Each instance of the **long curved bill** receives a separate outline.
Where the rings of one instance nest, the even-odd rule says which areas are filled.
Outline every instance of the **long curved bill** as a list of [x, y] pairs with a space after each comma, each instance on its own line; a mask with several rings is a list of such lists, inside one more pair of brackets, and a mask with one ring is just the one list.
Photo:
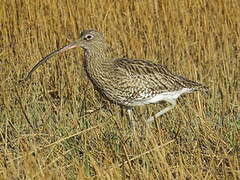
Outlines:
[[46, 62], [52, 57], [58, 54], [73, 48], [77, 47], [78, 41], [79, 40], [75, 41], [64, 47], [54, 51], [39, 61], [29, 72], [25, 78], [25, 80], [29, 79], [29, 78], [32, 74], [38, 67]]

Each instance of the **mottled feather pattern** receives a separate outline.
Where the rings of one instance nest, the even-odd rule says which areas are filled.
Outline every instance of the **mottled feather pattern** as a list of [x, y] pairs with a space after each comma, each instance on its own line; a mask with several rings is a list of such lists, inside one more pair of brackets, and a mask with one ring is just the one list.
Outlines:
[[[116, 103], [124, 105], [129, 105], [136, 101], [143, 101], [164, 92], [175, 91], [184, 88], [199, 86], [199, 84], [192, 81], [189, 81], [179, 76], [174, 75], [168, 70], [163, 66], [142, 60], [122, 59], [117, 59], [111, 60], [109, 54], [103, 53], [102, 54], [98, 51], [99, 56], [95, 58], [93, 53], [89, 52], [88, 56], [86, 57], [88, 66], [86, 66], [86, 71], [93, 84], [97, 87], [97, 89], [103, 96]], [[94, 60], [90, 60], [93, 56]]]
[[84, 55], [84, 66], [86, 71], [89, 78], [92, 82], [101, 95], [114, 102], [119, 104], [126, 105], [131, 104], [135, 101], [143, 101], [164, 92], [173, 91], [179, 90], [183, 88], [194, 88], [202, 85], [173, 74], [166, 68], [158, 64], [157, 64], [143, 60], [138, 60], [123, 58], [115, 59], [111, 57], [111, 51], [108, 45], [101, 43], [104, 39], [103, 37], [99, 37], [100, 41], [95, 41], [91, 43], [91, 47], [87, 48]]

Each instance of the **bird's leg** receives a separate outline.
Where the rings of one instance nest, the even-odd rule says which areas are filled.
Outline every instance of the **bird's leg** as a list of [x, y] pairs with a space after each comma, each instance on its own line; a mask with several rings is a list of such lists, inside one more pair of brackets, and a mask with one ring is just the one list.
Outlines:
[[134, 134], [135, 134], [136, 127], [136, 123], [133, 116], [133, 112], [132, 108], [127, 108], [128, 115], [130, 122], [130, 124]]
[[176, 99], [168, 99], [167, 102], [171, 103], [171, 105], [165, 108], [159, 112], [157, 113], [153, 116], [152, 116], [146, 120], [146, 123], [150, 123], [154, 121], [155, 119], [156, 118], [162, 115], [172, 109], [176, 106]]

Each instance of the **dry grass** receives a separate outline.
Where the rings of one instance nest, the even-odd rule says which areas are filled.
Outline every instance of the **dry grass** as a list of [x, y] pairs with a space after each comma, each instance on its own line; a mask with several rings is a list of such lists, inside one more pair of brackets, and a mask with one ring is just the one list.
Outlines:
[[[144, 0], [129, 1], [95, 0], [91, 1], [85, 0], [80, 1], [70, 0], [59, 1], [55, 0], [34, 1], [26, 0], [1, 0], [0, 13], [0, 169], [0, 179], [157, 179], [238, 179], [240, 175], [240, 78], [240, 4], [238, 0], [214, 0], [210, 1], [200, 0], [191, 1], [183, 0], [178, 1]], [[78, 38], [80, 30], [92, 28], [102, 31], [118, 54], [134, 58], [140, 58], [151, 59], [166, 66], [171, 70], [209, 86], [211, 92], [207, 95], [196, 93], [186, 96], [178, 102], [178, 107], [160, 118], [148, 128], [144, 139], [140, 136], [134, 137], [130, 136], [127, 117], [121, 115], [119, 106], [109, 105], [107, 109], [103, 109], [90, 113], [95, 109], [101, 107], [102, 103], [95, 93], [82, 68], [82, 50], [78, 49], [72, 50], [54, 58], [35, 72], [28, 83], [22, 84], [17, 83], [39, 59], [55, 49], [61, 47]], [[141, 125], [146, 117], [162, 108], [162, 104], [136, 108], [135, 115]]]

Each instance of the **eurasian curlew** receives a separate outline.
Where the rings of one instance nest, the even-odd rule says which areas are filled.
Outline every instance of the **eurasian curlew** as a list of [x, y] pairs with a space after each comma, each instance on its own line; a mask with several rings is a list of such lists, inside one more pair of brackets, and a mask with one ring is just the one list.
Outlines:
[[145, 60], [139, 60], [124, 58], [113, 58], [110, 48], [105, 39], [102, 33], [94, 30], [87, 30], [80, 33], [80, 39], [77, 40], [64, 47], [54, 51], [39, 61], [30, 71], [25, 79], [28, 79], [31, 75], [40, 65], [44, 63], [50, 58], [57, 54], [76, 47], [80, 47], [84, 49], [84, 68], [93, 85], [102, 96], [112, 102], [126, 107], [130, 118], [133, 123], [132, 107], [163, 101], [170, 103], [170, 105], [165, 108], [146, 120], [147, 124], [155, 120], [154, 119], [162, 115], [175, 107], [177, 98], [182, 94], [189, 93], [198, 90], [205, 90], [206, 87], [196, 82], [187, 79], [181, 76], [173, 74], [169, 70], [162, 66]]

